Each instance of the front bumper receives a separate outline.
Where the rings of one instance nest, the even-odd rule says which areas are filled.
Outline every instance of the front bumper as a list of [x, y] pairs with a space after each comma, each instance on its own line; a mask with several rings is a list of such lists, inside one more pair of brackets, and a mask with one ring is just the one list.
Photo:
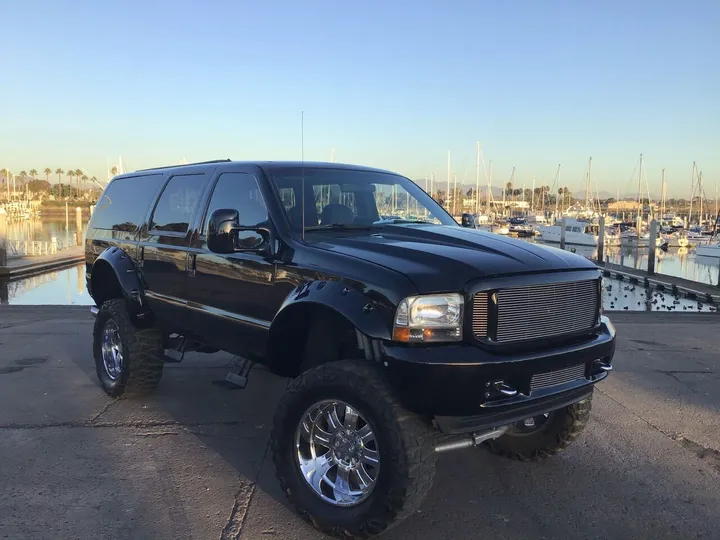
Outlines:
[[[514, 418], [514, 411], [520, 414], [545, 412], [582, 399], [592, 390], [592, 386], [606, 377], [615, 351], [615, 328], [607, 317], [603, 317], [598, 332], [583, 341], [543, 350], [511, 354], [502, 354], [469, 344], [462, 344], [414, 347], [385, 343], [382, 348], [389, 379], [404, 406], [414, 412], [438, 417], [495, 416], [499, 419]], [[584, 377], [552, 386], [532, 389], [531, 381], [533, 376], [579, 365], [584, 364]], [[501, 381], [518, 392], [513, 396], [504, 395], [497, 381]], [[469, 423], [482, 424], [482, 421], [470, 420]]]

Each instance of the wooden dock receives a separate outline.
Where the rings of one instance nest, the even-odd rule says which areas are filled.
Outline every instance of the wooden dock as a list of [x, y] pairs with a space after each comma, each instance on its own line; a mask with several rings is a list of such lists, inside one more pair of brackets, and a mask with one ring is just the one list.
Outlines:
[[0, 279], [14, 279], [49, 271], [79, 263], [84, 260], [84, 246], [74, 246], [57, 252], [53, 254], [33, 256], [28, 256], [9, 258], [6, 266], [0, 266]]
[[677, 295], [682, 295], [691, 299], [700, 299], [706, 302], [720, 303], [720, 286], [715, 286], [674, 276], [662, 274], [650, 274], [645, 271], [605, 262], [606, 263], [595, 263], [602, 269], [604, 275], [621, 280], [627, 280], [632, 283], [641, 283], [647, 287], [654, 288], [658, 290], [670, 292]]

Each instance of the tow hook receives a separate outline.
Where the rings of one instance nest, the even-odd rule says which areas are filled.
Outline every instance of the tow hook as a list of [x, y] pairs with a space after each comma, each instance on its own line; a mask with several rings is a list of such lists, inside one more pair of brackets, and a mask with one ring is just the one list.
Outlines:
[[505, 397], [513, 397], [518, 394], [518, 390], [513, 387], [509, 385], [503, 380], [487, 381], [485, 385], [486, 387], [485, 398], [488, 399], [492, 397], [492, 391]]
[[604, 362], [601, 360], [596, 360], [595, 363], [602, 371], [607, 372], [612, 371], [613, 368], [611, 364]]
[[435, 452], [442, 452], [460, 449], [479, 445], [488, 440], [497, 438], [503, 435], [507, 430], [509, 426], [501, 426], [503, 427], [494, 428], [488, 431], [474, 432], [472, 434], [456, 439], [437, 444], [434, 448]]

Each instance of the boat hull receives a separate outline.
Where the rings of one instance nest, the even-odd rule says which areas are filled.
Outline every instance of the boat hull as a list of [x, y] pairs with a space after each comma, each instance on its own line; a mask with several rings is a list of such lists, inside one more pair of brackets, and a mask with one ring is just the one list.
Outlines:
[[695, 250], [696, 251], [696, 255], [701, 256], [709, 257], [720, 258], [720, 243], [715, 244], [703, 245], [698, 245]]
[[[593, 235], [582, 233], [567, 231], [565, 233], [565, 244], [596, 247], [598, 243], [597, 237]], [[538, 230], [543, 241], [554, 243], [560, 243], [561, 239], [561, 232], [560, 227], [554, 226], [539, 226]]]

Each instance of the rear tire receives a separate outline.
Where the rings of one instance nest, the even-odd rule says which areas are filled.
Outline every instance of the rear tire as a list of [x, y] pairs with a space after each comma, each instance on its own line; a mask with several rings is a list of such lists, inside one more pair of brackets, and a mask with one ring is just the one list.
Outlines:
[[[322, 533], [341, 538], [366, 538], [379, 534], [400, 522], [418, 509], [432, 485], [435, 471], [435, 459], [432, 429], [418, 417], [404, 410], [393, 394], [380, 368], [364, 361], [337, 361], [309, 370], [290, 383], [275, 415], [271, 446], [276, 473], [283, 490], [296, 511]], [[313, 487], [300, 470], [306, 441], [310, 441], [318, 451], [310, 455], [317, 456], [311, 467], [304, 461], [305, 473], [314, 479], [318, 488]], [[359, 448], [354, 458], [349, 458], [349, 483], [340, 480], [340, 467], [346, 457]], [[367, 450], [378, 459], [377, 468], [372, 464], [364, 472], [371, 471], [369, 476], [361, 475], [356, 468], [370, 462], [365, 460]], [[366, 446], [364, 435], [370, 429], [373, 439]], [[348, 425], [349, 410], [358, 416]], [[336, 465], [316, 465], [321, 458]], [[359, 483], [357, 479], [373, 477], [371, 481]], [[311, 422], [313, 411], [323, 411]], [[340, 422], [326, 422], [328, 415]], [[348, 446], [349, 438], [355, 441]], [[331, 488], [332, 483], [341, 488]]]
[[163, 336], [159, 330], [154, 328], [140, 329], [133, 325], [128, 314], [125, 299], [112, 299], [103, 303], [96, 317], [93, 334], [93, 351], [97, 375], [103, 389], [109, 395], [114, 398], [131, 397], [147, 394], [157, 387], [161, 378], [164, 362]]
[[[580, 436], [589, 420], [592, 402], [592, 394], [585, 399], [576, 403], [550, 413], [540, 426], [533, 431], [523, 433], [524, 427], [515, 425], [510, 427], [506, 433], [497, 439], [491, 440], [486, 443], [491, 452], [504, 457], [524, 461], [531, 461], [543, 459], [552, 456], [565, 449]], [[538, 423], [540, 417], [536, 417], [533, 421]]]

